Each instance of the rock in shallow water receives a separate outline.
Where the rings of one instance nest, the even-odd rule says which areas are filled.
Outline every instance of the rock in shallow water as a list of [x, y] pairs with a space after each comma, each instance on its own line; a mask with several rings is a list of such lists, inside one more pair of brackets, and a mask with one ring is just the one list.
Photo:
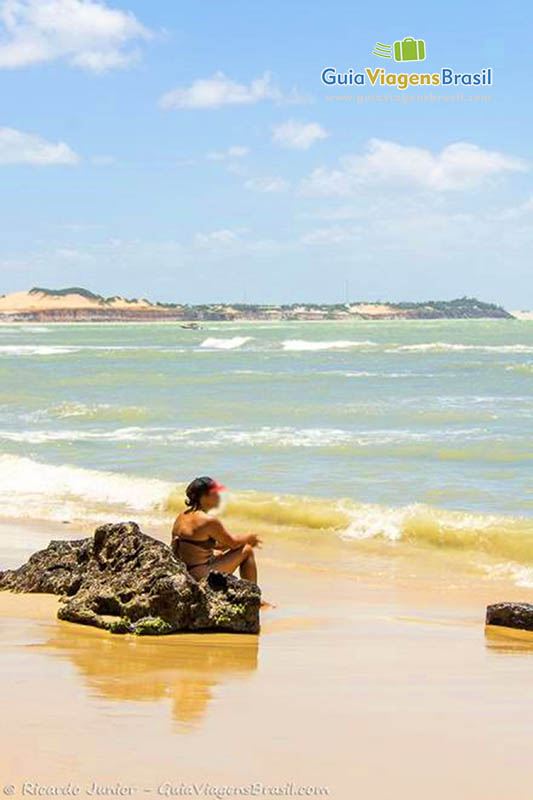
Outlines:
[[500, 626], [525, 630], [533, 631], [533, 605], [526, 603], [503, 602], [487, 606], [486, 614], [486, 625]]
[[255, 633], [259, 631], [260, 590], [256, 584], [226, 574], [211, 572], [207, 578], [198, 582], [190, 576], [184, 564], [176, 558], [165, 544], [142, 533], [134, 522], [99, 526], [92, 538], [72, 541], [52, 541], [46, 549], [36, 553], [19, 569], [0, 573], [0, 590], [19, 592], [50, 593], [62, 596], [58, 615], [60, 619], [106, 629], [115, 633], [135, 633], [139, 635], [158, 635], [184, 631], [220, 631]]

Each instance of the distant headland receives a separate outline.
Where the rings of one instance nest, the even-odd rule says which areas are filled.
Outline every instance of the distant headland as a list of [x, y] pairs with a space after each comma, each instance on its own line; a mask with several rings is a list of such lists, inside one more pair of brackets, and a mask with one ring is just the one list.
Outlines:
[[22, 322], [179, 321], [191, 324], [204, 321], [305, 320], [339, 320], [448, 319], [513, 318], [513, 315], [500, 306], [472, 298], [464, 297], [449, 301], [405, 302], [399, 303], [379, 302], [353, 302], [340, 304], [298, 303], [289, 305], [251, 304], [204, 304], [198, 305], [152, 302], [146, 299], [128, 299], [120, 296], [104, 297], [79, 287], [56, 289], [35, 287], [29, 290], [0, 296], [0, 322]]

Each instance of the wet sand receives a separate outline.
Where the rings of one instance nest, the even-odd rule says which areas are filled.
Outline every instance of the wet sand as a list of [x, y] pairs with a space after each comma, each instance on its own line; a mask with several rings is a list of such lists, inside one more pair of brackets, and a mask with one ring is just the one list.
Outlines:
[[[4, 743], [0, 756], [2, 784], [13, 784], [19, 797], [24, 780], [47, 787], [80, 787], [80, 797], [91, 793], [93, 781], [103, 787], [101, 796], [114, 796], [119, 785], [123, 796], [188, 796], [217, 796], [206, 787], [261, 785], [295, 793], [298, 786], [327, 788], [332, 798], [463, 798], [467, 800], [521, 800], [529, 797], [531, 714], [528, 699], [533, 678], [533, 642], [483, 632], [484, 605], [499, 599], [533, 599], [533, 591], [494, 584], [431, 593], [423, 580], [420, 585], [361, 581], [314, 571], [282, 569], [266, 547], [261, 571], [266, 593], [278, 602], [278, 608], [264, 614], [261, 636], [184, 635], [150, 639], [121, 637], [55, 620], [56, 597], [0, 595], [0, 669], [2, 673]], [[36, 529], [20, 526], [28, 534], [12, 559], [20, 561], [21, 551], [34, 540], [36, 550], [49, 538], [72, 537], [73, 532], [57, 526]]]

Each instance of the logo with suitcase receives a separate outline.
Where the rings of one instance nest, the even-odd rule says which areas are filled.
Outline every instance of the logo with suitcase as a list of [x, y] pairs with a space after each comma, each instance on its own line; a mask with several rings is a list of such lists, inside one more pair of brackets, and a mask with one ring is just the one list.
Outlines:
[[419, 61], [424, 61], [426, 57], [426, 49], [425, 40], [420, 39], [416, 40], [411, 37], [406, 37], [402, 40], [395, 41], [393, 46], [377, 42], [373, 51], [373, 55], [383, 58], [393, 58], [396, 62]]
[[351, 67], [343, 72], [332, 66], [324, 67], [321, 72], [321, 81], [325, 86], [360, 87], [367, 85], [377, 88], [388, 87], [402, 92], [412, 87], [487, 87], [493, 85], [493, 68], [488, 66], [481, 68], [476, 72], [461, 73], [446, 65], [432, 72], [426, 72], [427, 65], [417, 69], [416, 62], [424, 62], [427, 57], [426, 43], [424, 39], [419, 39], [409, 36], [388, 44], [380, 42], [376, 43], [372, 52], [374, 56], [399, 63], [401, 66], [395, 69], [387, 69], [386, 65], [376, 65], [357, 68]]

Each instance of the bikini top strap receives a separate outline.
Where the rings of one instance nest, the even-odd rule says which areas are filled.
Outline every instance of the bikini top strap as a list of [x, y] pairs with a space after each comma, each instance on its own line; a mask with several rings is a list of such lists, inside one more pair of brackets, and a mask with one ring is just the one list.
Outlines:
[[207, 539], [203, 540], [197, 540], [186, 537], [178, 536], [177, 539], [178, 547], [181, 542], [199, 547], [200, 549], [211, 550], [214, 546], [216, 544], [216, 540], [211, 537]]

